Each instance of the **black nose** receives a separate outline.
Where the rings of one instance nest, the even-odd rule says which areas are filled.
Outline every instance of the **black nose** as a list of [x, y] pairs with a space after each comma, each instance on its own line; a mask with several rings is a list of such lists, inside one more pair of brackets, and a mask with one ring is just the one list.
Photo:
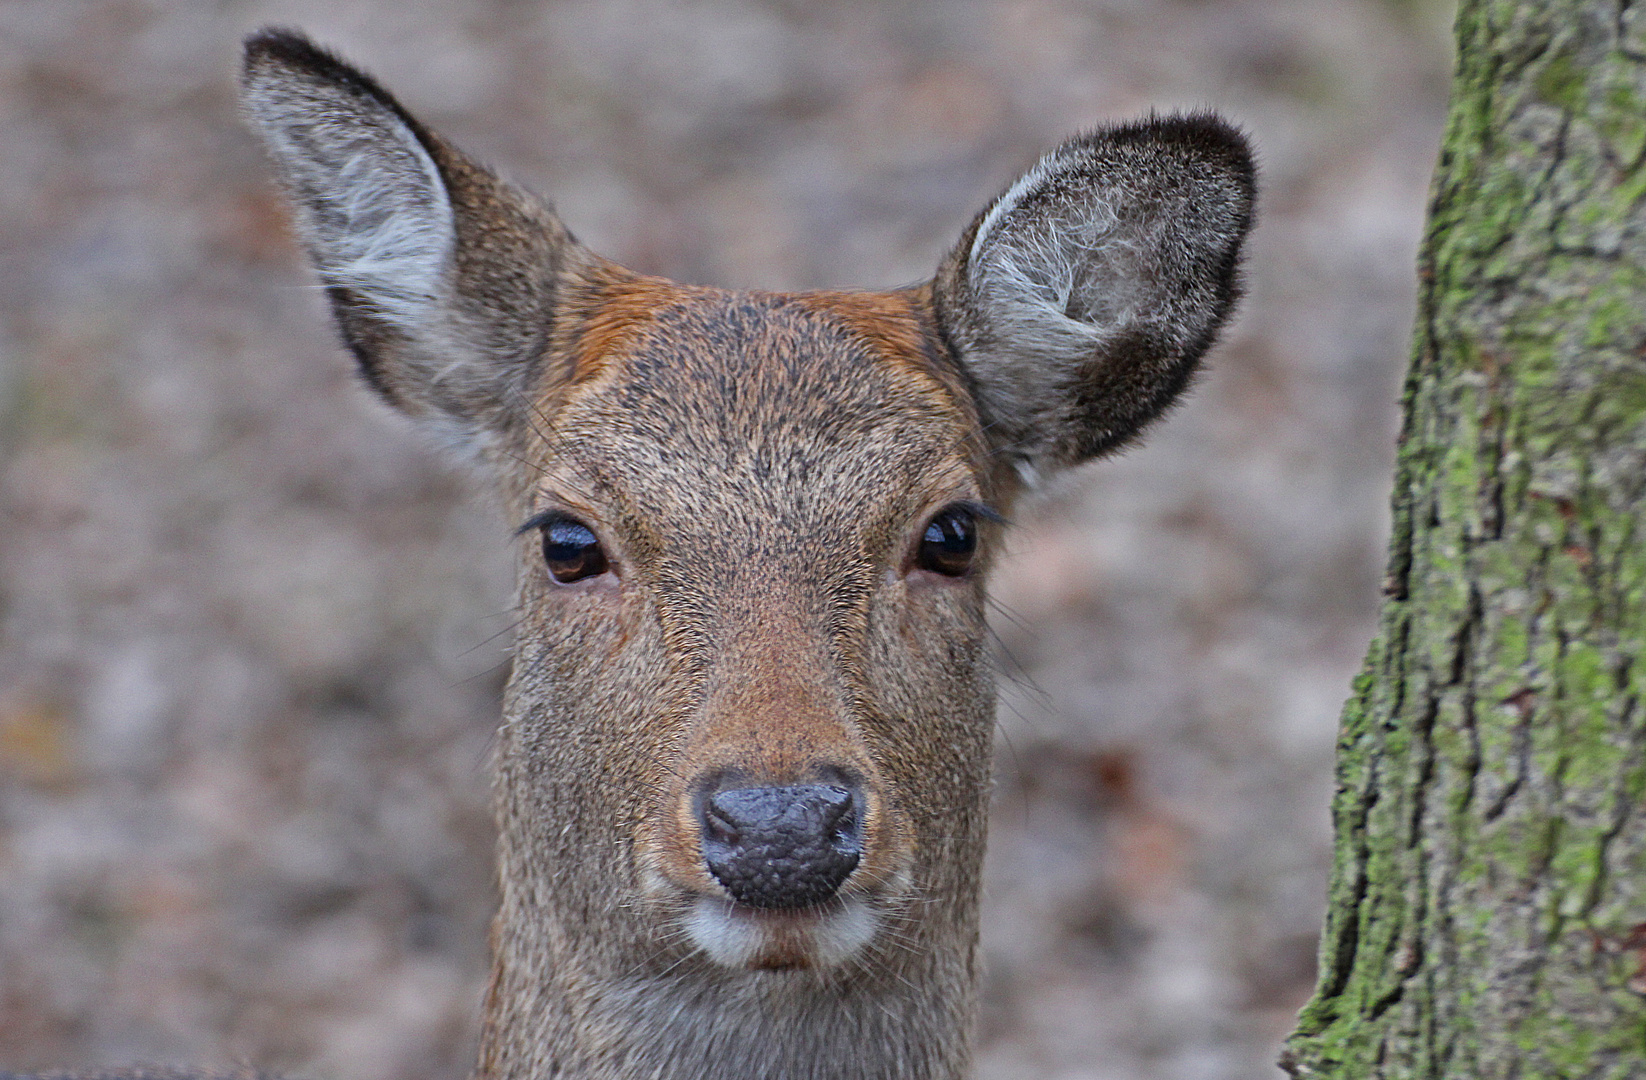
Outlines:
[[797, 785], [793, 786], [725, 789], [708, 794], [701, 813], [703, 854], [710, 871], [739, 904], [768, 909], [800, 909], [828, 900], [858, 865], [862, 853], [860, 799], [854, 791], [831, 785]]

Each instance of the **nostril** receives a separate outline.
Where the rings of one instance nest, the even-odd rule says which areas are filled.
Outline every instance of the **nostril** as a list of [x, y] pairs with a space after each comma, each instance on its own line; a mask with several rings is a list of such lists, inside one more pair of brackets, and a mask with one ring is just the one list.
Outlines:
[[726, 789], [709, 794], [702, 808], [702, 851], [708, 869], [738, 902], [760, 908], [803, 908], [829, 899], [857, 867], [862, 853], [859, 795], [838, 785], [813, 785]]
[[736, 844], [741, 837], [737, 824], [719, 807], [711, 799], [704, 812], [705, 834], [706, 839], [721, 844]]
[[858, 840], [858, 824], [857, 815], [854, 807], [849, 807], [838, 816], [831, 827], [830, 840], [837, 845], [847, 843], [856, 844]]
[[821, 825], [829, 840], [835, 843], [846, 842], [857, 843], [858, 825], [857, 798], [851, 792], [838, 788], [827, 788], [832, 796], [821, 809]]

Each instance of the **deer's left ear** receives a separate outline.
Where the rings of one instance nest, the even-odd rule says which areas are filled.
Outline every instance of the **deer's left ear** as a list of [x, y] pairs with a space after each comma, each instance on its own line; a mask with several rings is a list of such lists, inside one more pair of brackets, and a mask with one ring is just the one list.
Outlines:
[[1214, 115], [1192, 115], [1150, 119], [1073, 138], [1046, 156], [982, 212], [945, 261], [933, 285], [938, 317], [972, 382], [994, 449], [1031, 472], [1047, 471], [1088, 459], [1123, 444], [1176, 398], [1239, 298], [1239, 250], [1253, 220], [1256, 169], [1246, 139]]

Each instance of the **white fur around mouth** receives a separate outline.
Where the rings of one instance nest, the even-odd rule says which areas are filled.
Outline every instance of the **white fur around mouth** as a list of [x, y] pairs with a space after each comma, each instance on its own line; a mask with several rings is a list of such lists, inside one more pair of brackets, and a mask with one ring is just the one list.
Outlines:
[[872, 940], [880, 920], [867, 903], [858, 899], [842, 899], [824, 908], [794, 912], [762, 911], [737, 906], [714, 897], [698, 897], [683, 922], [691, 941], [716, 963], [736, 969], [832, 967], [847, 961]]

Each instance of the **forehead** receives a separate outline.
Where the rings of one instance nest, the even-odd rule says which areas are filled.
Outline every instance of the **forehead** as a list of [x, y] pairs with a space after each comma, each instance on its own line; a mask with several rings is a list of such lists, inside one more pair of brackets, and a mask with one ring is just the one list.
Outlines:
[[667, 508], [729, 503], [743, 510], [792, 515], [802, 511], [861, 512], [864, 500], [915, 499], [976, 495], [977, 433], [969, 405], [916, 294], [766, 294], [693, 289], [646, 281], [635, 287], [609, 290], [590, 303], [566, 347], [578, 376], [576, 385], [550, 416], [550, 459], [610, 494]]

